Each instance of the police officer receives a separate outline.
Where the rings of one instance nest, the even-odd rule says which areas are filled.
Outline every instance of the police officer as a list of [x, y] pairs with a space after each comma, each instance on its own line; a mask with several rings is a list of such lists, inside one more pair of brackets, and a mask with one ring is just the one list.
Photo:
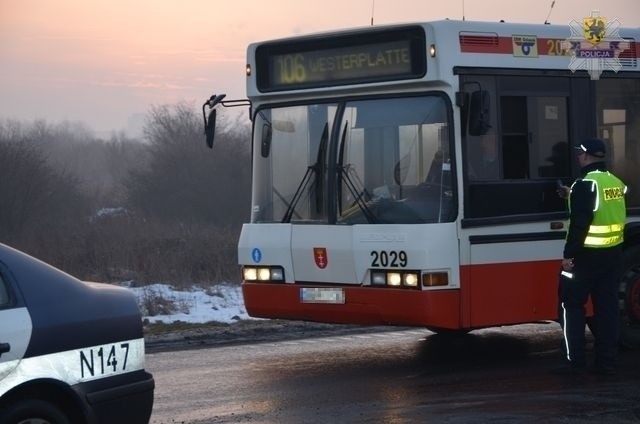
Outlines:
[[627, 188], [623, 182], [607, 170], [604, 160], [606, 152], [604, 142], [599, 139], [588, 139], [575, 148], [583, 177], [576, 180], [571, 187], [560, 187], [561, 195], [568, 198], [570, 214], [569, 226], [563, 254], [559, 288], [559, 305], [560, 321], [563, 327], [566, 361], [556, 372], [563, 374], [573, 374], [583, 372], [586, 366], [585, 347], [585, 305], [590, 294], [594, 308], [595, 363], [593, 371], [600, 374], [614, 374], [615, 370], [619, 333], [618, 288], [622, 263], [622, 248], [624, 226], [626, 218], [625, 195]]

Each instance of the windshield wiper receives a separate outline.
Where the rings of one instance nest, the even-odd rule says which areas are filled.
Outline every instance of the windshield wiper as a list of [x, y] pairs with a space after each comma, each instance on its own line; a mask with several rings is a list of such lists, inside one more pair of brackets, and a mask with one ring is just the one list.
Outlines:
[[341, 139], [341, 145], [339, 157], [338, 168], [340, 171], [340, 175], [345, 182], [345, 185], [355, 200], [354, 203], [357, 204], [360, 209], [363, 213], [368, 223], [377, 223], [377, 218], [371, 211], [366, 202], [367, 200], [371, 199], [371, 196], [358, 178], [363, 190], [359, 190], [349, 174], [349, 171], [353, 169], [350, 165], [343, 165], [344, 151], [348, 121], [345, 124], [345, 125]]
[[296, 206], [306, 189], [314, 173], [316, 178], [315, 182], [316, 208], [320, 207], [322, 201], [322, 197], [324, 168], [324, 160], [327, 142], [328, 142], [328, 123], [325, 124], [318, 149], [316, 161], [313, 165], [308, 166], [306, 172], [296, 190], [291, 202], [288, 207], [281, 221], [282, 223], [286, 223], [290, 222]]

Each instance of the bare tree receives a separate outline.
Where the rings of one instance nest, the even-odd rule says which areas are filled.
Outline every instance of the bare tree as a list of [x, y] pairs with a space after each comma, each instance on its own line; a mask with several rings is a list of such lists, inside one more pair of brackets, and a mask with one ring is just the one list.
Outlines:
[[248, 217], [250, 200], [250, 162], [248, 143], [244, 140], [238, 140], [235, 133], [223, 133], [217, 143], [215, 154], [207, 149], [203, 140], [202, 121], [195, 108], [182, 103], [178, 105], [155, 107], [151, 110], [144, 130], [148, 145], [149, 162], [146, 167], [133, 172], [127, 182], [127, 188], [129, 204], [148, 215], [163, 219], [176, 220], [183, 223], [196, 222], [210, 223], [219, 226], [238, 226]]
[[51, 166], [42, 152], [34, 142], [15, 128], [9, 130], [3, 125], [0, 141], [0, 206], [0, 241], [7, 243], [39, 255], [45, 259], [50, 259], [54, 256], [46, 253], [46, 242], [48, 239], [57, 251], [67, 244], [61, 241], [75, 233], [86, 219], [89, 211], [89, 203], [87, 197], [80, 191], [78, 180], [69, 173], [58, 171]]
[[97, 139], [84, 124], [63, 122], [52, 124], [39, 120], [29, 123], [0, 119], [0, 241], [22, 249], [83, 279], [102, 281], [134, 280], [140, 282], [170, 281], [176, 283], [237, 281], [236, 246], [240, 225], [249, 215], [250, 191], [249, 125], [219, 114], [219, 134], [214, 152], [205, 147], [201, 117], [196, 109], [182, 103], [176, 105], [155, 107], [149, 112], [145, 129], [146, 143], [114, 133], [108, 141]]

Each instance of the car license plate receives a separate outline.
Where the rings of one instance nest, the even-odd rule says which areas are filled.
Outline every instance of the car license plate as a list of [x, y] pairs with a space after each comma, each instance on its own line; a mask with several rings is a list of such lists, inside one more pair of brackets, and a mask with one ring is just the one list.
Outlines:
[[328, 288], [300, 288], [300, 298], [302, 303], [315, 303], [338, 304], [345, 304], [345, 294], [343, 288]]
[[83, 380], [102, 377], [117, 374], [129, 372], [130, 342], [117, 343], [81, 349], [78, 356], [79, 362], [80, 373]]

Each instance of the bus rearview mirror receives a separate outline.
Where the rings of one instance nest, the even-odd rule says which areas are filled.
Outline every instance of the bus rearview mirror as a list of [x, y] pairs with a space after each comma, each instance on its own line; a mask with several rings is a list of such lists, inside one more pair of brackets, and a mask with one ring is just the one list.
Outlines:
[[216, 122], [216, 110], [213, 108], [209, 114], [207, 122], [205, 124], [205, 129], [206, 143], [209, 148], [213, 147], [214, 138]]
[[269, 156], [270, 152], [270, 148], [272, 139], [272, 126], [266, 123], [263, 126], [261, 141], [261, 156], [265, 158]]
[[478, 90], [471, 93], [469, 105], [469, 118], [468, 129], [469, 135], [476, 136], [485, 135], [491, 127], [490, 122], [490, 96], [487, 90]]

